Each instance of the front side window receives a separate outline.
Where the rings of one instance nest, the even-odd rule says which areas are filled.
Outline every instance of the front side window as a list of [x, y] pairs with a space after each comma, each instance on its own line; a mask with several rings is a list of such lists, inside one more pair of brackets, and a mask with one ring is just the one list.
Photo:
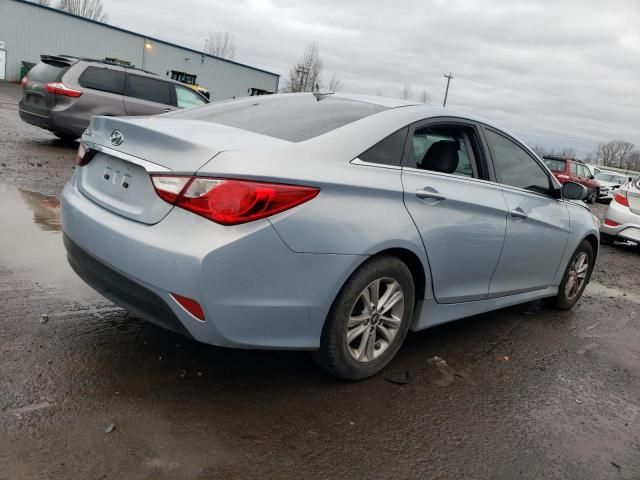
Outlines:
[[520, 146], [506, 137], [491, 130], [486, 130], [488, 140], [492, 148], [494, 166], [495, 166], [497, 180], [499, 183], [540, 193], [548, 194], [550, 187], [550, 180], [543, 168]]
[[401, 163], [408, 131], [408, 128], [403, 128], [383, 140], [369, 149], [358, 157], [360, 160], [371, 163], [375, 163], [385, 165], [399, 166]]
[[126, 88], [125, 95], [143, 100], [169, 105], [171, 104], [171, 84], [164, 81], [135, 75], [127, 74]]
[[77, 81], [82, 87], [118, 94], [123, 94], [125, 81], [125, 76], [124, 72], [107, 68], [91, 67], [92, 66], [86, 68]]
[[410, 146], [408, 166], [412, 168], [451, 174], [466, 177], [474, 177], [472, 145], [475, 138], [474, 130], [470, 127], [455, 125], [438, 125], [418, 128], [413, 133]]
[[202, 105], [206, 103], [203, 98], [191, 89], [175, 85], [176, 96], [177, 106], [180, 108], [187, 108]]

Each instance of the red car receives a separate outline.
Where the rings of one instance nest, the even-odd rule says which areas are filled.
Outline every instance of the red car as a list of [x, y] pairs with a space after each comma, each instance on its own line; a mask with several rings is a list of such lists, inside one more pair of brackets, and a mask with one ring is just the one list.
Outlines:
[[588, 191], [587, 196], [585, 200], [589, 203], [593, 204], [597, 200], [600, 186], [599, 182], [596, 180], [587, 167], [582, 161], [571, 158], [567, 158], [548, 155], [543, 157], [546, 164], [560, 183], [564, 184], [565, 182], [570, 181], [578, 183], [586, 187]]

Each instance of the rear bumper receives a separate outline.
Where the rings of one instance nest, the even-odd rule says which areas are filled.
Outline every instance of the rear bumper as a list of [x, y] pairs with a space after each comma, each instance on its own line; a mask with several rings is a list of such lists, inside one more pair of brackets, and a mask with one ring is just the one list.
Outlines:
[[88, 125], [90, 120], [86, 120], [86, 124], [74, 117], [67, 119], [64, 111], [52, 111], [45, 115], [27, 110], [21, 100], [19, 103], [19, 116], [23, 122], [51, 131], [59, 132], [63, 134], [80, 137]]
[[167, 303], [155, 293], [121, 273], [102, 262], [85, 251], [72, 241], [68, 236], [64, 234], [63, 239], [69, 263], [73, 270], [91, 287], [107, 298], [125, 308], [129, 311], [153, 323], [191, 338], [191, 335], [173, 312]]
[[[319, 346], [321, 332], [329, 309], [339, 289], [365, 257], [356, 255], [334, 255], [294, 253], [285, 245], [267, 220], [226, 228], [176, 207], [162, 221], [154, 225], [147, 225], [121, 217], [95, 204], [79, 192], [72, 180], [63, 191], [62, 223], [69, 260], [72, 266], [87, 283], [115, 303], [150, 321], [191, 336], [199, 341], [216, 345], [245, 348], [315, 349]], [[176, 303], [170, 293], [175, 293], [197, 300], [205, 312], [205, 321], [199, 321]]]
[[610, 226], [603, 223], [600, 228], [601, 233], [640, 243], [640, 214], [633, 213], [629, 208], [612, 201], [604, 218], [620, 224], [616, 226]]

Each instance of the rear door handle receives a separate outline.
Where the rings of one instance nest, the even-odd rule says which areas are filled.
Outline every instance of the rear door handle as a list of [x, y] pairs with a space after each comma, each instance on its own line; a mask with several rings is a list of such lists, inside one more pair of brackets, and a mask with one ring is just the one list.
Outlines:
[[416, 190], [415, 195], [420, 199], [432, 199], [438, 201], [442, 201], [446, 199], [446, 197], [440, 194], [434, 189], [427, 187], [425, 188]]
[[515, 218], [523, 219], [527, 219], [528, 217], [527, 213], [519, 207], [517, 207], [517, 208], [510, 211], [510, 215]]

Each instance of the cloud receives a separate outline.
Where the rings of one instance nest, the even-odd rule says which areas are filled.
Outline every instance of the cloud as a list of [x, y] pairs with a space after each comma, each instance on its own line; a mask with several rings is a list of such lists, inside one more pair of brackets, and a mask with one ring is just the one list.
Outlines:
[[302, 53], [306, 44], [315, 41], [319, 43], [327, 80], [335, 72], [342, 80], [344, 91], [397, 96], [406, 81], [417, 92], [427, 89], [435, 105], [441, 102], [446, 81], [442, 75], [450, 71], [454, 74], [448, 102], [452, 109], [476, 113], [503, 125], [531, 142], [554, 147], [571, 147], [582, 153], [589, 151], [599, 142], [621, 137], [640, 146], [640, 38], [640, 3], [635, 0], [617, 0], [608, 4], [593, 0], [525, 0], [406, 0], [402, 1], [328, 0], [238, 0], [234, 1], [184, 0], [177, 2], [150, 0], [103, 0], [112, 24], [198, 49], [203, 48], [204, 38], [209, 32], [231, 31], [236, 39], [237, 60], [286, 75], [290, 66]]

